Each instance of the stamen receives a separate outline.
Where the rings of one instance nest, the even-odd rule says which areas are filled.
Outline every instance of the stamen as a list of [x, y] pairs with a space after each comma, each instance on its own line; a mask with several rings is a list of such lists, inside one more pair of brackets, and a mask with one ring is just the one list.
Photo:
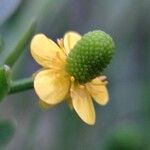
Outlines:
[[63, 46], [62, 37], [61, 39], [57, 39], [57, 42], [60, 47], [63, 48]]
[[106, 85], [108, 84], [108, 81], [106, 81], [102, 82]]
[[84, 89], [86, 87], [83, 85], [79, 85], [79, 87], [80, 89]]
[[101, 76], [99, 77], [102, 82], [106, 81], [107, 79], [107, 77], [105, 76]]
[[56, 78], [59, 78], [60, 76], [60, 74], [58, 73], [56, 73]]
[[75, 80], [75, 79], [72, 75], [71, 77], [71, 82], [74, 82]]
[[57, 51], [56, 54], [56, 55], [58, 59], [57, 60], [62, 62], [59, 63], [64, 62], [65, 58], [62, 56], [64, 56], [62, 52], [61, 51]]
[[59, 46], [60, 47], [62, 52], [63, 52], [63, 55], [67, 56], [64, 49], [64, 45], [63, 38], [59, 38], [61, 39], [57, 39], [57, 42]]
[[71, 87], [70, 92], [73, 92], [73, 89]]

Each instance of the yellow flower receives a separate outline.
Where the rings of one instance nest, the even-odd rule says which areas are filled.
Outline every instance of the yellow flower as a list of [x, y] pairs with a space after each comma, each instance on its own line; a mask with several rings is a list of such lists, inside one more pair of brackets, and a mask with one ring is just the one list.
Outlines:
[[40, 105], [44, 107], [50, 107], [55, 105], [65, 100], [77, 113], [82, 120], [88, 124], [91, 125], [95, 124], [96, 116], [94, 107], [92, 99], [94, 99], [98, 104], [103, 105], [107, 103], [109, 98], [106, 86], [107, 82], [105, 76], [101, 76], [94, 79], [90, 82], [81, 85], [77, 82], [73, 76], [69, 75], [65, 69], [66, 59], [70, 51], [81, 38], [79, 34], [75, 32], [69, 32], [64, 35], [63, 39], [58, 39], [57, 41], [58, 45], [46, 36], [42, 34], [38, 34], [33, 37], [31, 44], [31, 53], [36, 62], [42, 66], [43, 68], [35, 75], [34, 80], [34, 88], [36, 93], [40, 99]]

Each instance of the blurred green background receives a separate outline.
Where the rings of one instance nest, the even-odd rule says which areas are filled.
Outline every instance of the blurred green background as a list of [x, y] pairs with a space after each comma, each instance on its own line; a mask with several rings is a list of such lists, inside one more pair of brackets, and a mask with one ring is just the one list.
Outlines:
[[[0, 0], [0, 64], [8, 63], [12, 68], [13, 79], [20, 79], [29, 76], [40, 68], [31, 58], [29, 46], [32, 35], [40, 32], [45, 34], [55, 40], [63, 35], [67, 30], [73, 30], [83, 34], [91, 30], [99, 29], [111, 34], [115, 41], [116, 45], [116, 53], [111, 63], [105, 73], [108, 77], [109, 83], [110, 103], [105, 107], [95, 105], [97, 114], [97, 121], [95, 126], [88, 126], [81, 121], [74, 112], [71, 112], [67, 105], [63, 103], [53, 108], [46, 111], [40, 110], [37, 99], [38, 99], [33, 90], [28, 91], [6, 97], [0, 104], [0, 149], [9, 150], [98, 150], [150, 150], [150, 62], [150, 1], [148, 0], [84, 0], [20, 0]], [[12, 62], [7, 61], [13, 51], [18, 51], [21, 55], [16, 62], [16, 56]]]

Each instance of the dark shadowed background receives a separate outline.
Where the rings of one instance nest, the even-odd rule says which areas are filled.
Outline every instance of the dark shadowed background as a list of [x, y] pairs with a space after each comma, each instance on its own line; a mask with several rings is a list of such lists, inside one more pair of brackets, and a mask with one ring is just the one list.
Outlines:
[[[110, 101], [106, 107], [96, 105], [97, 119], [95, 126], [89, 126], [83, 123], [74, 112], [71, 111], [65, 103], [60, 104], [53, 108], [46, 111], [39, 110], [38, 99], [33, 90], [28, 91], [6, 97], [0, 104], [0, 149], [9, 150], [150, 150], [150, 59], [150, 0], [86, 0], [47, 0], [43, 1], [39, 0], [0, 0], [0, 63], [2, 64], [11, 52], [22, 39], [24, 35], [31, 28], [35, 28], [33, 35], [40, 32], [45, 34], [54, 40], [63, 36], [66, 31], [73, 30], [83, 34], [92, 30], [99, 29], [111, 34], [116, 44], [116, 53], [111, 63], [104, 73], [108, 76], [109, 85]], [[33, 60], [30, 54], [29, 41], [22, 54], [12, 67], [13, 79], [20, 79], [29, 76], [40, 68]]]

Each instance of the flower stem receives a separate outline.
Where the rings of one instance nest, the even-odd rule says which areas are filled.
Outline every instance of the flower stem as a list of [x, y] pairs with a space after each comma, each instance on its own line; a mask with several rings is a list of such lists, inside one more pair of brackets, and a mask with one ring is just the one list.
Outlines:
[[33, 78], [31, 77], [23, 79], [16, 81], [12, 81], [10, 89], [9, 94], [12, 94], [24, 91], [28, 90], [33, 89]]

